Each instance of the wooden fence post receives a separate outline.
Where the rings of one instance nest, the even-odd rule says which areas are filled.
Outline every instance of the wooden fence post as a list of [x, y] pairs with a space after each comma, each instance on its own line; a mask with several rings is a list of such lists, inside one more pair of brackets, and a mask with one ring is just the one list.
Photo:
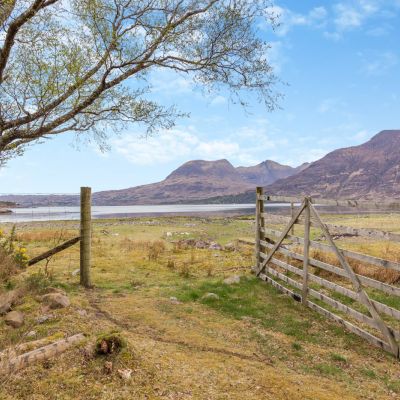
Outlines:
[[90, 277], [91, 257], [91, 197], [91, 187], [81, 187], [81, 193], [80, 202], [81, 210], [80, 233], [81, 237], [80, 246], [80, 284], [86, 288], [90, 288], [92, 286]]
[[[294, 204], [295, 203], [291, 202], [291, 218], [293, 218], [295, 210], [294, 209]], [[294, 235], [295, 233], [294, 228], [294, 224], [291, 230], [291, 234]]]
[[263, 195], [263, 187], [257, 187], [256, 190], [256, 239], [255, 246], [256, 268], [257, 272], [261, 265], [262, 259], [260, 255], [261, 249], [260, 241], [263, 240], [264, 234], [261, 229], [264, 225], [264, 218], [261, 216], [264, 211], [264, 201], [259, 198]]
[[305, 212], [304, 235], [304, 243], [303, 274], [303, 279], [302, 298], [302, 302], [305, 306], [307, 304], [308, 288], [308, 282], [309, 278], [308, 274], [309, 266], [309, 259], [310, 237], [310, 224], [311, 226], [310, 217], [310, 200], [307, 196], [305, 199]]

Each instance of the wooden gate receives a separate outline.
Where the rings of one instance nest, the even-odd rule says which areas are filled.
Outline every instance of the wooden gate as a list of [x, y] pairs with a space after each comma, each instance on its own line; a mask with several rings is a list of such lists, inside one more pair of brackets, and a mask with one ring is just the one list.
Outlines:
[[[383, 302], [382, 298], [393, 296], [400, 297], [400, 287], [388, 284], [354, 272], [349, 260], [355, 260], [374, 266], [400, 271], [400, 263], [338, 248], [330, 231], [341, 231], [359, 236], [383, 238], [400, 241], [400, 235], [392, 233], [366, 229], [357, 229], [324, 224], [315, 206], [313, 199], [306, 197], [294, 207], [295, 199], [265, 196], [261, 188], [257, 188], [256, 213], [256, 265], [254, 269], [257, 276], [271, 284], [279, 290], [314, 310], [337, 322], [353, 333], [357, 334], [373, 344], [399, 357], [400, 334], [398, 330], [400, 318], [399, 310]], [[283, 201], [292, 203], [292, 218], [266, 213], [264, 209], [265, 201]], [[333, 265], [310, 256], [310, 247], [323, 252], [333, 253], [340, 266]], [[310, 227], [319, 228], [325, 239], [324, 243], [310, 240]], [[277, 222], [289, 221], [281, 232], [267, 227], [266, 222]], [[355, 206], [355, 202], [347, 201], [339, 202], [318, 199], [317, 203], [348, 206]], [[304, 225], [304, 237], [294, 236], [294, 224]], [[315, 273], [318, 269], [330, 272], [329, 279], [322, 278]], [[293, 245], [298, 247], [293, 250]], [[342, 300], [339, 296], [345, 296]], [[290, 245], [285, 244], [288, 240]]]

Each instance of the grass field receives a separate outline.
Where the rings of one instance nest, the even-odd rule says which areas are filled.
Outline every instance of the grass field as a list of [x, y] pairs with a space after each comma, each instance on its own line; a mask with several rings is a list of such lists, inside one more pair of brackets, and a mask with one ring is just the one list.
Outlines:
[[[16, 309], [25, 312], [26, 318], [24, 326], [18, 329], [9, 328], [0, 319], [0, 348], [48, 336], [60, 337], [81, 332], [86, 334], [90, 343], [103, 333], [118, 331], [127, 340], [127, 347], [112, 357], [115, 372], [120, 367], [133, 369], [132, 379], [124, 382], [117, 373], [107, 374], [103, 371], [106, 357], [88, 357], [84, 345], [47, 362], [35, 365], [1, 380], [0, 399], [306, 399], [394, 399], [400, 397], [400, 374], [399, 361], [283, 295], [251, 274], [250, 269], [253, 264], [253, 248], [242, 245], [231, 251], [192, 248], [178, 243], [185, 239], [211, 240], [223, 245], [242, 239], [254, 240], [253, 217], [228, 218], [162, 217], [119, 220], [98, 220], [94, 222], [92, 279], [96, 288], [84, 291], [78, 284], [79, 276], [73, 273], [79, 266], [79, 246], [75, 246], [55, 256], [46, 267], [44, 262], [29, 268], [4, 285], [4, 290], [22, 285], [30, 289]], [[61, 237], [66, 239], [77, 235], [77, 222], [21, 223], [17, 228], [17, 234], [31, 258], [52, 247]], [[400, 217], [396, 215], [348, 216], [326, 216], [330, 222], [395, 231], [400, 231]], [[68, 294], [72, 303], [69, 308], [51, 312], [52, 318], [40, 324], [35, 319], [43, 314], [39, 295], [48, 286], [63, 288]], [[398, 245], [366, 241], [358, 238], [339, 239], [341, 246], [397, 260], [400, 249]], [[241, 283], [226, 285], [221, 281], [232, 275], [241, 275]], [[396, 307], [398, 299], [383, 299]], [[35, 336], [27, 338], [25, 333], [35, 331]], [[203, 297], [212, 292], [219, 298]]]

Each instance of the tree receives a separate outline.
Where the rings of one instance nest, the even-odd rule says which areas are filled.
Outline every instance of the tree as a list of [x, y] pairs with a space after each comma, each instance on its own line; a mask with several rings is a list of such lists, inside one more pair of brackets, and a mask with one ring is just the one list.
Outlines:
[[22, 152], [27, 145], [68, 131], [91, 132], [102, 141], [111, 127], [118, 129], [129, 123], [142, 123], [149, 133], [160, 127], [171, 127], [179, 114], [173, 106], [166, 108], [145, 97], [151, 90], [149, 75], [155, 69], [171, 70], [188, 75], [199, 85], [213, 91], [229, 88], [233, 100], [243, 103], [247, 92], [257, 93], [257, 99], [271, 109], [275, 108], [277, 96], [274, 87], [276, 78], [267, 59], [268, 44], [260, 38], [256, 28], [261, 24], [275, 25], [274, 16], [268, 13], [269, 0], [0, 0], [0, 163]]

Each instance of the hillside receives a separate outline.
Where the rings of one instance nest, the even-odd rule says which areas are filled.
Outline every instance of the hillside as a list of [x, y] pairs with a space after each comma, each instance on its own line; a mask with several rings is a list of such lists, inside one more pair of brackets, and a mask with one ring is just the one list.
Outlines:
[[[195, 160], [187, 162], [168, 175], [163, 181], [120, 190], [112, 190], [93, 193], [93, 205], [124, 205], [147, 204], [164, 204], [210, 202], [221, 202], [221, 198], [228, 196], [233, 197], [244, 192], [253, 191], [256, 186], [268, 184], [276, 180], [298, 172], [299, 168], [304, 168], [304, 165], [297, 168], [282, 165], [268, 160], [255, 166], [235, 168], [228, 160], [211, 161]], [[0, 197], [0, 200], [16, 202], [21, 205], [32, 206], [50, 205], [57, 206], [75, 206], [79, 204], [79, 197], [72, 195], [53, 195], [49, 196], [43, 195], [38, 196], [32, 195], [22, 196], [10, 195]]]
[[267, 187], [268, 193], [279, 195], [311, 195], [317, 197], [350, 198], [400, 198], [400, 130], [384, 130], [365, 143], [357, 146], [335, 150], [319, 160], [314, 162], [302, 172], [282, 180], [277, 181]]

